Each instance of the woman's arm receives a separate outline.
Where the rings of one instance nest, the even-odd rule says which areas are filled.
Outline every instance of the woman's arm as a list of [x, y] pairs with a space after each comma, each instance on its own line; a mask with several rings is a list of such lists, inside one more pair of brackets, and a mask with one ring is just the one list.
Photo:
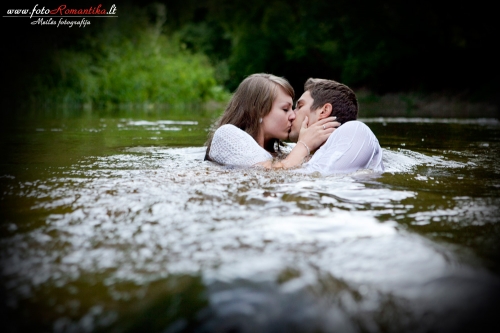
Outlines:
[[[302, 125], [297, 143], [287, 157], [281, 161], [277, 162], [273, 162], [269, 160], [258, 163], [257, 164], [266, 168], [281, 169], [288, 169], [300, 166], [303, 162], [305, 157], [309, 156], [310, 152], [315, 150], [325, 143], [330, 135], [341, 123], [335, 122], [334, 123], [335, 117], [330, 117], [320, 120], [308, 127], [308, 117], [305, 117], [302, 123]], [[325, 127], [323, 126], [333, 121], [334, 127]]]

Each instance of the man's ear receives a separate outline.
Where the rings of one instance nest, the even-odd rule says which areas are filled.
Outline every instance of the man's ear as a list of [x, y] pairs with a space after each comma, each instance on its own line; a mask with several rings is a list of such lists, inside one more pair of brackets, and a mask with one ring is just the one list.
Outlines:
[[328, 117], [332, 114], [333, 108], [331, 104], [329, 103], [325, 103], [327, 104], [324, 104], [322, 108], [321, 108], [318, 116], [318, 120], [320, 120]]

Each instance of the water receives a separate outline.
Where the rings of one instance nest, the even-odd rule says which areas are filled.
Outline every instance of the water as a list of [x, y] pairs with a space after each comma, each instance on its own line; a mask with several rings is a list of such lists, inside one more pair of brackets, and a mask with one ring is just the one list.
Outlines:
[[2, 224], [0, 244], [3, 319], [6, 331], [57, 332], [458, 332], [477, 331], [500, 326], [496, 318], [500, 285], [499, 245], [500, 189], [500, 122], [495, 119], [449, 119], [377, 118], [363, 119], [380, 139], [387, 171], [382, 175], [363, 170], [353, 174], [327, 177], [299, 175], [292, 172], [226, 168], [203, 161], [203, 144], [213, 118], [210, 114], [182, 115], [159, 113], [82, 113], [17, 116], [2, 131], [2, 158], [0, 170]]

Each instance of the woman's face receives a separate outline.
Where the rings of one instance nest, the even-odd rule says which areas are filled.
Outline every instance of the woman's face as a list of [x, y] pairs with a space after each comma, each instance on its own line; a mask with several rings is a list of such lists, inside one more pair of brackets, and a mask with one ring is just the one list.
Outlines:
[[292, 122], [295, 118], [295, 114], [292, 109], [293, 103], [292, 97], [286, 93], [284, 89], [280, 87], [277, 96], [272, 105], [271, 111], [262, 119], [261, 128], [265, 141], [272, 139], [277, 139], [284, 140], [288, 139], [288, 134], [291, 128]]

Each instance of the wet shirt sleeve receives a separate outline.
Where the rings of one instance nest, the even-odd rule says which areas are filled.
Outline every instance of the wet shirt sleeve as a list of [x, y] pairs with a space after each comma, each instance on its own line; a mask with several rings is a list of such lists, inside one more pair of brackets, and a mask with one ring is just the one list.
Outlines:
[[220, 164], [225, 165], [244, 167], [249, 167], [254, 165], [257, 163], [272, 159], [272, 155], [259, 145], [249, 134], [233, 125], [227, 124], [218, 128], [214, 134], [211, 145], [209, 155], [212, 160]]
[[377, 139], [368, 126], [359, 121], [351, 121], [344, 124], [334, 131], [327, 141], [312, 157], [308, 162], [303, 165], [301, 172], [307, 173], [318, 172], [325, 176], [340, 173], [349, 173], [364, 169], [370, 169], [376, 171], [383, 172], [384, 168], [382, 160], [382, 150]]

